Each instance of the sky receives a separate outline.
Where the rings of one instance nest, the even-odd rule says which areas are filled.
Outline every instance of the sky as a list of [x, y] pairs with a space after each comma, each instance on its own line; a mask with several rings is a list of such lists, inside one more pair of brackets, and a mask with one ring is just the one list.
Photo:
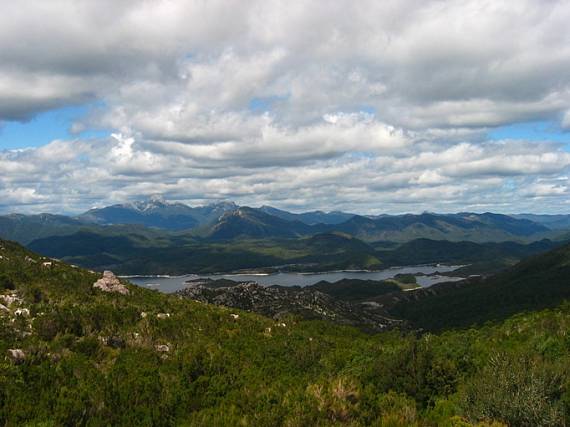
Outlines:
[[570, 213], [570, 2], [551, 0], [468, 0], [459, 2], [442, 0], [347, 1], [197, 0], [21, 0], [3, 4], [0, 16], [0, 213], [78, 213], [90, 208], [136, 200], [159, 194], [168, 200], [200, 205], [227, 199], [249, 207], [267, 204], [294, 211], [321, 209], [369, 213], [488, 211], [503, 212]]

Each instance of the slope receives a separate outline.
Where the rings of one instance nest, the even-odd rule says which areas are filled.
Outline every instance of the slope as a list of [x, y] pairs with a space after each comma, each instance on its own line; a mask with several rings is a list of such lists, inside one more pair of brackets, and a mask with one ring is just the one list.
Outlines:
[[505, 215], [489, 214], [460, 214], [448, 215], [426, 213], [418, 215], [408, 214], [404, 215], [369, 218], [361, 216], [356, 216], [341, 224], [328, 226], [330, 230], [335, 230], [347, 233], [365, 241], [383, 241], [404, 242], [420, 238], [426, 238], [434, 240], [465, 241], [470, 241], [479, 243], [488, 242], [535, 240], [542, 237], [541, 233], [549, 232], [548, 228], [525, 219], [515, 219]]
[[296, 237], [312, 233], [314, 228], [299, 221], [288, 221], [252, 208], [246, 207], [241, 207], [233, 211], [225, 213], [220, 219], [205, 232], [206, 237], [213, 240], [227, 240], [246, 237], [249, 238], [257, 238], [278, 237], [282, 238], [291, 237]]
[[232, 203], [219, 203], [198, 207], [191, 207], [182, 203], [176, 203], [168, 202], [161, 198], [155, 197], [148, 200], [114, 205], [102, 208], [91, 209], [77, 218], [83, 222], [106, 225], [121, 224], [135, 224], [171, 230], [183, 230], [190, 229], [216, 221], [225, 213], [237, 209], [236, 205]]
[[549, 252], [526, 259], [504, 272], [480, 281], [459, 285], [438, 284], [426, 291], [413, 291], [410, 297], [401, 299], [389, 310], [393, 315], [411, 321], [415, 326], [433, 330], [455, 327], [464, 327], [504, 319], [518, 312], [553, 307], [570, 298], [570, 245], [565, 245]]
[[103, 292], [92, 285], [101, 275], [38, 256], [13, 243], [0, 240], [0, 354], [7, 356], [0, 360], [0, 424], [5, 425], [136, 425], [144, 426], [213, 425], [293, 426], [310, 425], [475, 425], [479, 421], [499, 421], [509, 425], [565, 425], [570, 407], [567, 332], [570, 322], [570, 306], [511, 319], [503, 324], [471, 331], [425, 336], [392, 332], [370, 337], [353, 329], [322, 322], [304, 322], [291, 317], [278, 322], [238, 310], [216, 307], [124, 284], [129, 294]]
[[42, 214], [34, 215], [10, 214], [11, 215], [0, 216], [0, 237], [9, 240], [17, 241], [23, 244], [27, 244], [36, 239], [52, 236], [69, 234], [78, 230], [84, 224], [80, 221], [63, 215]]
[[276, 216], [289, 221], [300, 221], [308, 225], [323, 224], [339, 224], [344, 222], [355, 216], [355, 214], [347, 213], [339, 211], [324, 212], [322, 211], [316, 211], [297, 213], [293, 213], [269, 206], [260, 206], [259, 210], [271, 215]]

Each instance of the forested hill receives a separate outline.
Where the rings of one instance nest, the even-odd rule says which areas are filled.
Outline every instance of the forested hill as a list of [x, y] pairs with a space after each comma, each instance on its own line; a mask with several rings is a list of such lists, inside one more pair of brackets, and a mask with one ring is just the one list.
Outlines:
[[367, 216], [337, 212], [311, 212], [296, 214], [265, 206], [260, 208], [240, 207], [230, 202], [195, 207], [158, 200], [151, 200], [115, 205], [99, 209], [94, 209], [75, 217], [48, 214], [30, 215], [13, 214], [0, 216], [0, 238], [15, 240], [26, 245], [37, 239], [74, 234], [86, 228], [103, 232], [110, 226], [137, 226], [143, 229], [161, 230], [165, 236], [181, 233], [214, 241], [227, 241], [243, 239], [259, 239], [310, 236], [322, 233], [343, 233], [367, 242], [386, 241], [403, 243], [420, 238], [436, 240], [483, 242], [504, 242], [508, 241], [531, 242], [545, 238], [556, 239], [568, 232], [563, 215], [557, 222], [543, 222], [543, 216], [536, 217], [542, 222], [535, 222], [526, 218], [490, 213], [475, 213], [439, 214], [431, 213], [415, 214]]
[[433, 289], [426, 290], [423, 297], [407, 300], [403, 300], [392, 309], [392, 314], [409, 320], [417, 327], [429, 329], [444, 329], [454, 327], [465, 327], [493, 320], [504, 319], [519, 312], [557, 306], [561, 301], [570, 300], [570, 244], [542, 254], [525, 259], [508, 270], [474, 284], [459, 286], [435, 285]]
[[0, 240], [0, 425], [109, 425], [166, 426], [176, 425], [267, 426], [342, 425], [358, 426], [379, 425], [401, 426], [468, 425], [566, 425], [570, 414], [569, 372], [570, 350], [567, 334], [570, 327], [570, 307], [567, 303], [550, 310], [517, 316], [497, 325], [427, 336], [396, 331], [367, 336], [355, 329], [324, 322], [286, 318], [278, 321], [237, 310], [218, 307], [144, 289], [114, 279], [36, 255], [13, 243]]

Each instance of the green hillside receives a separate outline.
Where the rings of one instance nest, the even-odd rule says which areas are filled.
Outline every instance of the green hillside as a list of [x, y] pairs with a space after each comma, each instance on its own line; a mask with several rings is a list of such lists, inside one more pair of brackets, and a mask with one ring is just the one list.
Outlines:
[[[569, 368], [570, 364], [570, 305], [513, 317], [500, 324], [463, 331], [450, 331], [436, 336], [394, 331], [369, 336], [352, 328], [321, 322], [305, 322], [293, 318], [277, 321], [252, 314], [190, 301], [125, 284], [129, 294], [103, 292], [92, 285], [101, 275], [42, 258], [13, 243], [0, 240], [0, 353], [7, 356], [0, 358], [0, 424], [9, 426], [112, 425], [304, 426], [308, 425], [391, 426], [542, 425], [563, 426], [570, 416]], [[530, 272], [537, 281], [542, 277], [534, 266]], [[551, 269], [547, 257], [541, 267]]]
[[486, 243], [458, 242], [418, 239], [399, 245], [393, 245], [390, 250], [385, 250], [386, 242], [370, 244], [340, 232], [316, 234], [310, 237], [292, 238], [268, 238], [252, 239], [238, 238], [230, 240], [212, 241], [183, 232], [174, 232], [133, 225], [115, 225], [111, 226], [83, 226], [77, 231], [70, 234], [39, 238], [27, 246], [36, 252], [88, 268], [99, 270], [110, 269], [121, 274], [174, 274], [227, 272], [242, 269], [259, 269], [278, 266], [282, 269], [301, 271], [321, 271], [347, 269], [363, 269], [372, 270], [390, 266], [435, 263], [470, 264], [465, 273], [471, 274], [495, 272], [514, 264], [522, 258], [549, 250], [561, 243], [544, 240], [528, 244], [514, 242]]
[[71, 234], [77, 231], [83, 224], [78, 220], [62, 215], [43, 214], [35, 215], [12, 214], [0, 216], [0, 238], [19, 242], [26, 245], [36, 239], [62, 235]]
[[28, 245], [31, 249], [48, 256], [59, 258], [71, 263], [98, 270], [110, 269], [122, 274], [173, 274], [222, 272], [244, 269], [262, 268], [290, 264], [299, 264], [287, 268], [307, 271], [319, 271], [345, 269], [370, 269], [379, 268], [382, 263], [376, 256], [376, 250], [365, 243], [351, 237], [334, 234], [323, 234], [301, 239], [237, 239], [233, 241], [205, 241], [186, 234], [167, 233], [163, 231], [133, 226], [109, 226], [102, 228], [85, 228], [71, 235], [39, 239]]
[[[570, 299], [570, 244], [524, 260], [508, 270], [480, 282], [457, 288], [439, 284], [425, 293], [425, 297], [408, 301], [403, 301], [391, 309], [392, 313], [398, 316], [409, 320], [416, 326], [428, 329], [440, 329], [454, 327], [465, 327], [475, 324], [481, 324], [487, 321], [504, 319], [519, 312], [557, 306], [560, 301]], [[436, 292], [437, 288], [442, 288], [442, 292]]]

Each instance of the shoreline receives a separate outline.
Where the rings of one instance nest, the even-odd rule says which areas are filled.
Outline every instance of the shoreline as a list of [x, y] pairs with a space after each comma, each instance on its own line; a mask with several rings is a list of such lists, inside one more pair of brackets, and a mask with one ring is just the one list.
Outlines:
[[[241, 270], [230, 272], [219, 272], [203, 274], [189, 273], [178, 275], [170, 275], [166, 274], [160, 275], [144, 275], [139, 274], [129, 275], [119, 275], [118, 278], [128, 279], [133, 278], [137, 279], [156, 278], [175, 279], [187, 277], [203, 278], [219, 276], [257, 276], [264, 277], [275, 276], [281, 274], [293, 274], [301, 276], [323, 275], [327, 274], [344, 273], [375, 273], [393, 270], [418, 267], [455, 267], [451, 272], [466, 266], [470, 264], [461, 264], [457, 265], [441, 263], [430, 263], [426, 264], [419, 264], [396, 266], [392, 266], [382, 269], [369, 270], [363, 269], [350, 269], [332, 270], [313, 272], [283, 271], [277, 271], [270, 273], [250, 272], [245, 272]], [[414, 275], [414, 271], [409, 273]]]

